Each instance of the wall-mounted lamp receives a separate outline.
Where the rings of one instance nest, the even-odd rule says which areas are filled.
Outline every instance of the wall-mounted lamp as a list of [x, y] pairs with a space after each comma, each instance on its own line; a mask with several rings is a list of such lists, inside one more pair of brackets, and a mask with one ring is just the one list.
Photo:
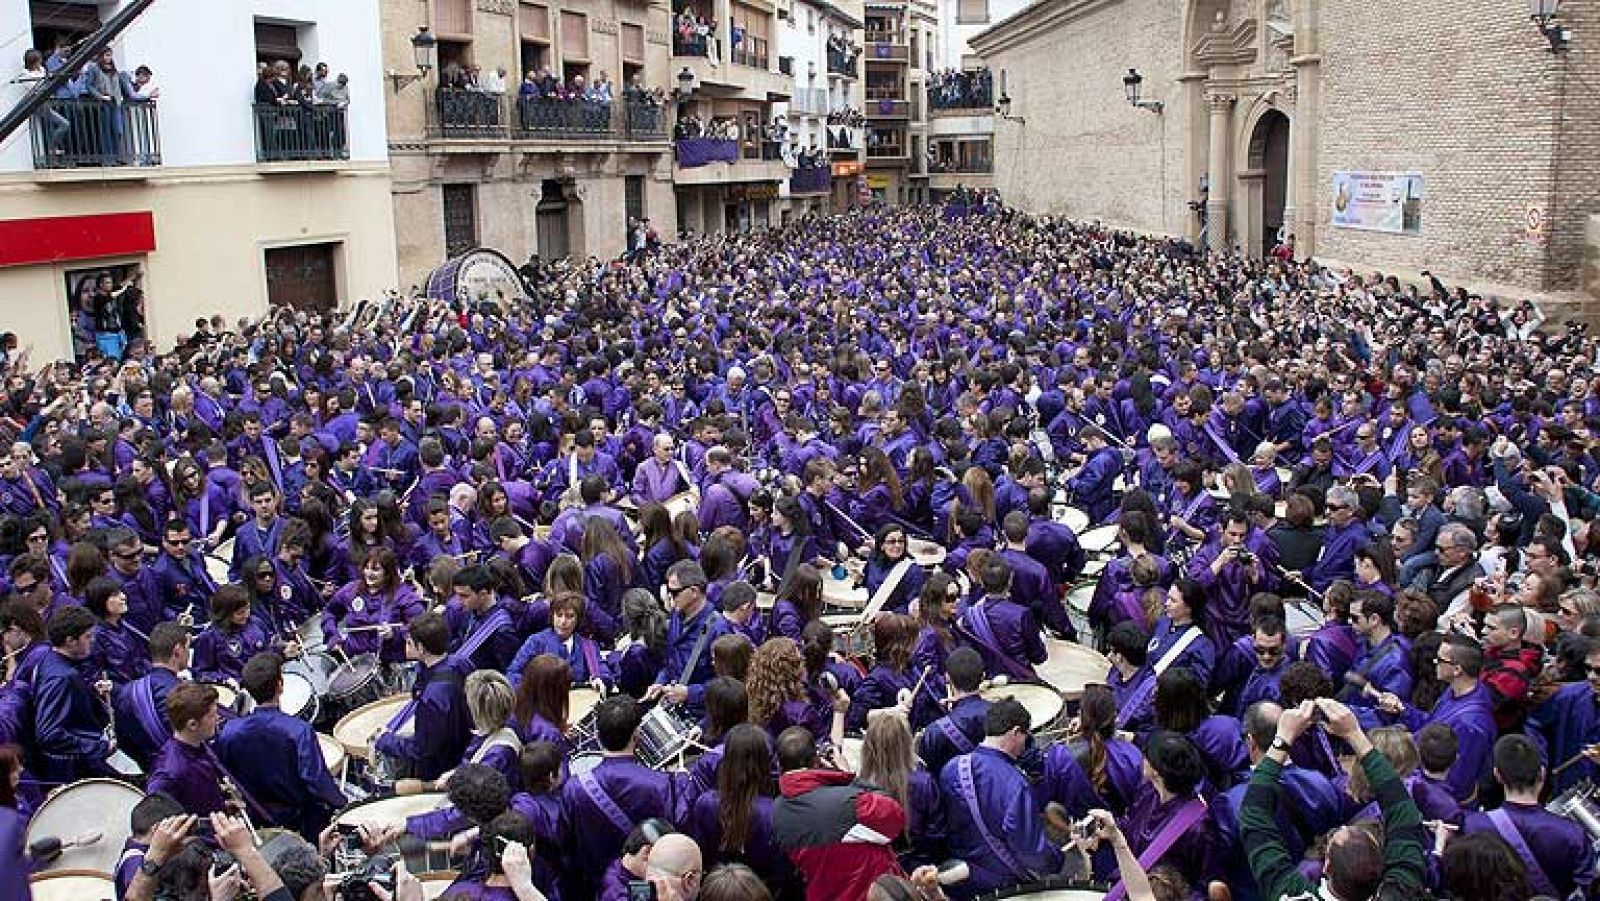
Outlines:
[[1143, 78], [1136, 69], [1130, 68], [1122, 80], [1124, 85], [1126, 97], [1131, 105], [1136, 108], [1149, 110], [1158, 114], [1162, 113], [1164, 109], [1164, 103], [1158, 100], [1142, 100], [1140, 96]]
[[416, 35], [411, 40], [416, 70], [415, 74], [392, 71], [387, 73], [395, 93], [399, 93], [403, 88], [414, 82], [422, 80], [435, 66], [438, 41], [427, 26], [420, 26]]
[[1548, 41], [1551, 53], [1564, 53], [1569, 49], [1571, 29], [1563, 25], [1556, 24], [1552, 21], [1559, 15], [1561, 0], [1529, 0], [1530, 16], [1540, 32]]
[[1012, 101], [1007, 90], [1007, 75], [1006, 70], [1000, 69], [999, 94], [996, 104], [996, 111], [1003, 120], [1026, 125], [1025, 117], [1011, 115]]

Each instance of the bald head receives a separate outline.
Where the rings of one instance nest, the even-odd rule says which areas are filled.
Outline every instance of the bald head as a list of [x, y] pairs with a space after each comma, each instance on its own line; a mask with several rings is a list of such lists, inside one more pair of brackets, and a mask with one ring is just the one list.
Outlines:
[[652, 848], [648, 863], [647, 878], [663, 880], [673, 885], [681, 897], [689, 901], [698, 897], [703, 865], [701, 851], [693, 839], [682, 833], [671, 833], [660, 838]]

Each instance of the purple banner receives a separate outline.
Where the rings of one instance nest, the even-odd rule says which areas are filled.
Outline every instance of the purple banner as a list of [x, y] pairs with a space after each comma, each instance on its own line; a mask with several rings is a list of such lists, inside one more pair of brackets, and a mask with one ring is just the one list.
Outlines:
[[791, 174], [790, 185], [790, 193], [795, 194], [803, 194], [827, 192], [831, 190], [831, 169], [827, 167], [798, 168]]
[[886, 43], [873, 43], [875, 57], [879, 59], [888, 59], [891, 57], [892, 49], [890, 44]]
[[713, 162], [722, 162], [733, 163], [739, 158], [737, 141], [708, 138], [684, 138], [675, 141], [677, 164], [684, 168], [701, 167]]

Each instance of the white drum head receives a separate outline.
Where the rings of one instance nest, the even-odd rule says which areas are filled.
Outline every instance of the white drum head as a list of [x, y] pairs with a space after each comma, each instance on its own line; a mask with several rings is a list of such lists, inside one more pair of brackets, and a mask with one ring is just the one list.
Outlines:
[[1119, 527], [1115, 522], [1084, 531], [1079, 537], [1080, 546], [1090, 554], [1101, 554], [1106, 552], [1115, 545]]
[[853, 587], [853, 576], [847, 575], [844, 580], [836, 579], [830, 573], [824, 573], [822, 585], [822, 594], [825, 603], [832, 606], [849, 609], [863, 609], [869, 599], [869, 594], [865, 587]]
[[837, 750], [837, 757], [841, 759], [838, 761], [852, 772], [858, 772], [861, 766], [862, 750], [864, 743], [863, 739], [855, 737], [844, 737]]
[[299, 717], [310, 707], [317, 695], [310, 681], [301, 673], [284, 672], [282, 694], [280, 706], [283, 711], [289, 715]]
[[99, 839], [84, 846], [68, 848], [45, 869], [52, 871], [73, 871], [82, 873], [111, 875], [115, 872], [125, 842], [131, 834], [130, 816], [134, 808], [146, 795], [138, 789], [117, 780], [102, 778], [91, 778], [74, 783], [51, 794], [35, 813], [28, 824], [26, 839], [29, 844], [47, 837], [55, 837], [65, 842], [98, 832]]
[[943, 563], [947, 555], [947, 551], [943, 546], [928, 540], [916, 538], [908, 538], [908, 552], [918, 565], [926, 567], [936, 567]]
[[407, 796], [394, 796], [366, 802], [346, 809], [334, 818], [334, 824], [358, 825], [362, 824], [383, 825], [404, 821], [407, 817], [432, 811], [448, 804], [445, 793], [434, 792]]
[[980, 694], [988, 701], [995, 702], [1009, 697], [1018, 701], [1029, 712], [1032, 731], [1040, 731], [1053, 725], [1059, 717], [1065, 705], [1065, 699], [1051, 686], [1026, 683], [1013, 683], [986, 689]]
[[1076, 534], [1081, 534], [1088, 529], [1090, 519], [1087, 513], [1081, 509], [1074, 506], [1058, 505], [1053, 508], [1053, 519], [1058, 523], [1065, 525]]
[[591, 688], [585, 687], [573, 687], [569, 692], [569, 700], [568, 723], [575, 723], [581, 721], [597, 706], [601, 699], [599, 692]]
[[30, 878], [30, 892], [34, 901], [115, 901], [116, 895], [115, 885], [112, 877], [98, 873], [82, 870], [64, 870], [37, 873]]
[[[368, 741], [396, 715], [410, 700], [409, 694], [399, 694], [368, 704], [344, 716], [335, 726], [333, 736], [350, 756], [364, 760], [368, 759]], [[403, 733], [413, 729], [413, 725], [409, 723], [399, 731]]]
[[1109, 675], [1110, 662], [1104, 655], [1084, 645], [1047, 636], [1045, 640], [1048, 656], [1046, 662], [1035, 668], [1041, 680], [1057, 690], [1068, 700], [1081, 697], [1085, 685], [1092, 683], [1104, 683]]
[[346, 752], [339, 742], [331, 736], [323, 733], [317, 733], [316, 738], [326, 766], [330, 773], [337, 775], [345, 762]]

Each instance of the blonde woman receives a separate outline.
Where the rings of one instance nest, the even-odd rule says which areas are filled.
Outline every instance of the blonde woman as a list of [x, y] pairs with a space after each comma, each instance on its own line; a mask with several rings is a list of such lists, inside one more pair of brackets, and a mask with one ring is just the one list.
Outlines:
[[[462, 763], [482, 764], [502, 772], [513, 792], [520, 790], [521, 781], [519, 760], [522, 742], [511, 721], [516, 695], [510, 683], [504, 675], [496, 671], [480, 669], [471, 673], [465, 681], [465, 694], [472, 725], [472, 738], [463, 756]], [[396, 785], [396, 793], [403, 795], [431, 791], [442, 791], [451, 774], [447, 772], [434, 781], [402, 779]]]
[[907, 829], [895, 840], [902, 867], [909, 873], [924, 864], [937, 863], [945, 840], [945, 824], [937, 781], [931, 774], [917, 768], [912, 734], [908, 721], [897, 712], [885, 712], [872, 717], [865, 733], [857, 776], [859, 782], [872, 786], [898, 801], [907, 813]]

